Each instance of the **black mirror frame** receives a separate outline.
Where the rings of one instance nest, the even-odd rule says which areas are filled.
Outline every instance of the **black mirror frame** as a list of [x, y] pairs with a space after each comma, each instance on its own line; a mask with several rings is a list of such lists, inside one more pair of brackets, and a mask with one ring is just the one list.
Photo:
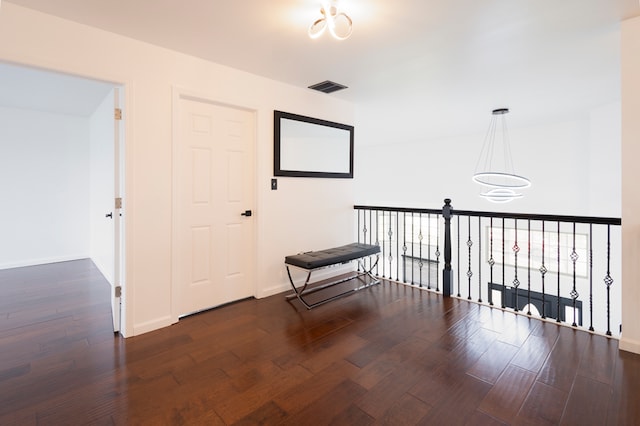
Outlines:
[[[274, 110], [274, 176], [304, 177], [325, 178], [353, 178], [354, 152], [354, 126], [290, 113]], [[298, 121], [346, 130], [349, 132], [350, 143], [349, 154], [349, 172], [329, 172], [315, 171], [293, 170], [283, 170], [281, 167], [281, 119], [286, 119]]]

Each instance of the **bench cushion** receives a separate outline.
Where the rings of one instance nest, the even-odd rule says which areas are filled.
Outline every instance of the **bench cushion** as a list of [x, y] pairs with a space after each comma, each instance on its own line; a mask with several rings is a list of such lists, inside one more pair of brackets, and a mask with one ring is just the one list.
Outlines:
[[354, 243], [320, 251], [313, 251], [285, 257], [285, 264], [297, 266], [306, 269], [313, 269], [346, 262], [363, 257], [373, 255], [380, 252], [379, 246], [359, 243]]

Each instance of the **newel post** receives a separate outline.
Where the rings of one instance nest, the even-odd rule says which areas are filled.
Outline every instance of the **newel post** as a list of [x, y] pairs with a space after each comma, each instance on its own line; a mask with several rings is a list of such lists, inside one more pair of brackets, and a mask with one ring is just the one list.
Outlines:
[[443, 297], [450, 297], [453, 285], [453, 274], [451, 266], [452, 251], [451, 250], [451, 212], [452, 208], [450, 204], [451, 200], [447, 198], [444, 200], [445, 204], [442, 210], [442, 214], [445, 221], [444, 250], [444, 258], [445, 264], [443, 272]]

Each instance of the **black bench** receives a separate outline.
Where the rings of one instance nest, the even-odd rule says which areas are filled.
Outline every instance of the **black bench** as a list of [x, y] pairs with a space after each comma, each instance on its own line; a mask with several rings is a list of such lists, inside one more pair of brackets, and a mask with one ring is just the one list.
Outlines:
[[[297, 298], [309, 309], [380, 282], [370, 273], [377, 264], [380, 252], [380, 246], [360, 243], [353, 243], [347, 245], [319, 251], [313, 251], [284, 257], [290, 283], [294, 292], [286, 296], [287, 300]], [[357, 259], [359, 265], [357, 273], [348, 277], [324, 283], [313, 287], [309, 287], [312, 272], [321, 269], [346, 263]], [[312, 303], [304, 298], [308, 295], [329, 287], [356, 279], [360, 280], [363, 285], [326, 297]], [[297, 288], [291, 276], [290, 265], [308, 271], [306, 280], [301, 287]], [[376, 256], [376, 261], [371, 263], [367, 269], [362, 260], [374, 255]], [[362, 280], [363, 276], [368, 276], [369, 280]]]

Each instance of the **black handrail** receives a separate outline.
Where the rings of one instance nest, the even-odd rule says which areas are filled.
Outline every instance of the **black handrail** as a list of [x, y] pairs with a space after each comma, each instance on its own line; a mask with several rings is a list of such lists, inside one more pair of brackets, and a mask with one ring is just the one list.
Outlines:
[[380, 211], [389, 212], [412, 213], [424, 213], [441, 214], [443, 209], [430, 209], [418, 208], [396, 207], [390, 207], [358, 205], [354, 205], [354, 210], [365, 210]]
[[[621, 225], [622, 218], [606, 217], [584, 216], [540, 214], [516, 213], [468, 210], [461, 210], [451, 207], [451, 215], [463, 216], [498, 218], [522, 219], [526, 220], [572, 222], [588, 224], [611, 225]], [[367, 210], [391, 212], [423, 213], [442, 214], [444, 209], [430, 209], [418, 208], [373, 206], [361, 205], [355, 205], [353, 210]]]

